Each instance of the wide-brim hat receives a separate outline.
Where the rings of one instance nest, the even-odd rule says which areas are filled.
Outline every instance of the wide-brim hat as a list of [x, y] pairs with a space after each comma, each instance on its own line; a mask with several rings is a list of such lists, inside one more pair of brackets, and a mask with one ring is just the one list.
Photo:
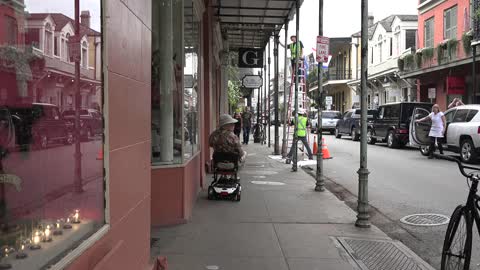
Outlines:
[[227, 114], [222, 114], [220, 117], [219, 122], [219, 126], [221, 127], [228, 124], [233, 124], [238, 122], [239, 121], [235, 119], [231, 116]]

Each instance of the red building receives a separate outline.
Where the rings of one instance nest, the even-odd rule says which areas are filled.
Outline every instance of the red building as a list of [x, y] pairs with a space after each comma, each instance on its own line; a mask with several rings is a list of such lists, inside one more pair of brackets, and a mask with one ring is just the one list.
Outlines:
[[472, 0], [420, 0], [418, 8], [418, 50], [402, 57], [404, 65], [401, 78], [417, 79], [417, 100], [424, 102], [431, 101], [438, 104], [444, 110], [454, 98], [460, 98], [466, 103], [478, 103], [478, 91], [473, 92], [472, 73], [471, 33], [472, 19]]

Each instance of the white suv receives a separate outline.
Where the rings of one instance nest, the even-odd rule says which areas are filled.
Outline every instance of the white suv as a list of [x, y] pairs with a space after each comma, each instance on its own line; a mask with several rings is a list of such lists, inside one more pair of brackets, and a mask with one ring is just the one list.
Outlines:
[[[475, 161], [480, 153], [480, 105], [465, 105], [452, 108], [444, 112], [447, 124], [446, 137], [446, 145], [448, 150], [460, 153], [460, 156], [463, 162], [471, 162]], [[411, 141], [412, 145], [420, 146], [422, 154], [428, 154], [428, 147], [425, 146], [429, 144], [428, 132], [431, 123], [427, 122], [421, 123], [415, 123], [412, 120], [411, 125], [414, 129], [411, 128]], [[424, 117], [431, 112], [418, 108], [416, 108], [412, 117], [414, 119], [419, 119]]]

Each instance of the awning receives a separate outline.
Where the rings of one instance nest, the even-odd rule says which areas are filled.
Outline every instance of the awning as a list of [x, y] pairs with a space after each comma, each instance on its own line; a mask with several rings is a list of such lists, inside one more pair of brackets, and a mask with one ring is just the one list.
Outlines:
[[[213, 8], [220, 24], [221, 32], [228, 41], [230, 50], [236, 51], [240, 48], [264, 48], [273, 34], [278, 34], [284, 25], [293, 18], [296, 10], [296, 4], [297, 0], [213, 0]], [[298, 0], [299, 7], [303, 2], [303, 0]]]

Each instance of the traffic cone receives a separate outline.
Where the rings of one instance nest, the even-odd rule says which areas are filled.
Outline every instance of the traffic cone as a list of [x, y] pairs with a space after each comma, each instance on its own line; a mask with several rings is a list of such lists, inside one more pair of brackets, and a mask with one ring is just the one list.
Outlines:
[[316, 155], [318, 151], [318, 147], [316, 139], [316, 136], [314, 136], [313, 149], [313, 155]]
[[102, 149], [98, 152], [97, 159], [98, 160], [103, 160], [103, 149]]
[[330, 159], [333, 157], [330, 154], [324, 138], [322, 138], [322, 149], [323, 159]]

